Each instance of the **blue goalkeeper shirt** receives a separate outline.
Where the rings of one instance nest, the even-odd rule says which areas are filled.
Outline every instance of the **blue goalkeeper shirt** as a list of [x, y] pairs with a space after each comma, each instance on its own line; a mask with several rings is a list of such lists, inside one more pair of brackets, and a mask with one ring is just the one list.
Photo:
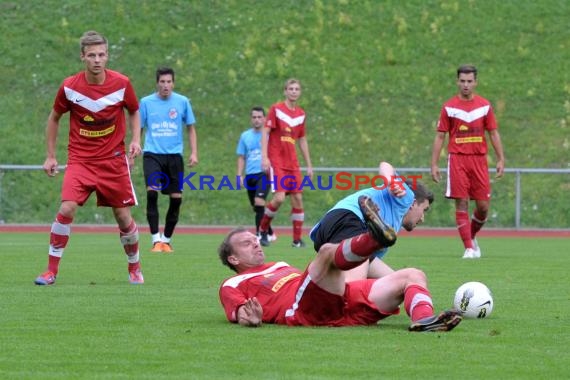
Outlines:
[[[381, 189], [372, 188], [361, 190], [346, 197], [337, 203], [329, 212], [336, 209], [345, 209], [350, 211], [357, 215], [364, 224], [364, 217], [358, 203], [358, 198], [363, 195], [370, 197], [379, 207], [381, 218], [397, 232], [399, 232], [402, 226], [402, 222], [403, 218], [413, 204], [415, 197], [413, 192], [406, 183], [402, 183], [406, 190], [406, 195], [400, 199], [391, 194], [388, 187]], [[374, 253], [375, 257], [382, 258], [386, 253], [389, 248], [384, 248]], [[320, 226], [320, 223], [317, 223], [310, 232], [310, 236], [313, 241], [317, 230]]]
[[184, 127], [192, 125], [196, 122], [190, 102], [188, 98], [173, 91], [167, 99], [162, 99], [156, 92], [141, 99], [140, 106], [141, 128], [146, 128], [144, 146], [143, 151], [158, 154], [183, 154], [184, 143], [183, 139], [184, 133]]
[[243, 132], [240, 137], [236, 150], [236, 155], [243, 155], [245, 159], [245, 175], [261, 173], [262, 172], [261, 159], [261, 143], [262, 131], [251, 128]]

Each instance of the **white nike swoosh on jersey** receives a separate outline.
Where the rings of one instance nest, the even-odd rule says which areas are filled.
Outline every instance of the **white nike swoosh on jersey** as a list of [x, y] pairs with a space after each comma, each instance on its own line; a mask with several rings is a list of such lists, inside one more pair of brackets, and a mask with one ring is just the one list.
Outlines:
[[79, 92], [67, 87], [64, 87], [65, 94], [67, 99], [72, 102], [94, 113], [98, 112], [104, 109], [109, 106], [112, 106], [124, 100], [125, 87], [105, 96], [98, 99], [93, 99]]
[[292, 128], [300, 125], [304, 122], [305, 116], [305, 115], [300, 116], [293, 118], [286, 114], [282, 111], [278, 109], [276, 111], [276, 116], [278, 119], [283, 121], [288, 124]]
[[445, 107], [446, 112], [448, 117], [451, 117], [459, 119], [465, 122], [470, 123], [482, 117], [486, 116], [489, 110], [490, 106], [486, 106], [480, 107], [469, 112], [459, 109], [452, 107]]

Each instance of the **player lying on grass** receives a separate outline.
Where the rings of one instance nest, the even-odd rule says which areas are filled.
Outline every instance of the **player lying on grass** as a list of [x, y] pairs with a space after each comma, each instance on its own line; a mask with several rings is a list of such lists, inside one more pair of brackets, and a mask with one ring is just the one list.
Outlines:
[[[328, 211], [322, 219], [311, 229], [310, 236], [314, 243], [315, 251], [319, 252], [322, 246], [327, 243], [337, 244], [346, 239], [360, 235], [369, 231], [359, 204], [359, 197], [364, 196], [370, 197], [373, 203], [378, 206], [380, 218], [397, 233], [403, 228], [407, 231], [412, 231], [419, 224], [423, 223], [424, 215], [429, 209], [434, 199], [433, 193], [422, 183], [411, 177], [405, 180], [396, 171], [390, 163], [380, 161], [379, 168], [379, 174], [384, 180], [383, 184], [356, 192], [344, 198]], [[385, 246], [379, 246], [369, 260], [344, 274], [347, 281], [364, 278], [379, 278], [395, 271], [382, 260], [389, 248]], [[377, 244], [372, 240], [370, 244]]]
[[364, 279], [346, 282], [344, 272], [364, 263], [380, 248], [391, 246], [395, 241], [395, 232], [378, 216], [378, 208], [369, 197], [362, 196], [359, 200], [369, 231], [343, 241], [339, 244], [324, 244], [304, 272], [283, 262], [265, 263], [265, 255], [255, 235], [241, 227], [231, 231], [219, 247], [219, 255], [222, 262], [238, 274], [222, 282], [219, 295], [228, 320], [244, 326], [258, 327], [264, 322], [294, 326], [338, 326], [373, 325], [388, 316], [398, 314], [402, 303], [411, 320], [410, 331], [449, 331], [459, 324], [462, 318], [458, 311], [450, 310], [434, 315], [431, 296], [427, 288], [427, 277], [422, 271], [414, 268], [407, 268], [395, 271], [378, 279]]

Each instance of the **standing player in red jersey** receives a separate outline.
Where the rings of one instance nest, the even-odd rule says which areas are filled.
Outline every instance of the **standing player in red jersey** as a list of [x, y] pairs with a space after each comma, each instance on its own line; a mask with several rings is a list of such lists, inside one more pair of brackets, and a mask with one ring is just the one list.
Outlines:
[[[496, 178], [503, 177], [505, 160], [503, 149], [494, 113], [490, 102], [482, 97], [473, 93], [477, 83], [477, 69], [471, 65], [461, 65], [457, 71], [457, 84], [459, 91], [458, 95], [450, 99], [443, 105], [438, 123], [437, 130], [432, 150], [431, 167], [431, 174], [434, 181], [438, 183], [441, 179], [438, 164], [446, 134], [449, 134], [448, 151], [448, 171], [445, 197], [455, 199], [456, 223], [460, 237], [463, 242], [465, 250], [463, 258], [481, 258], [481, 251], [476, 240], [476, 235], [487, 220], [491, 194], [491, 188], [488, 170], [487, 155], [488, 150], [485, 135], [487, 131], [496, 155]], [[475, 200], [475, 208], [469, 220], [469, 200]]]
[[297, 141], [307, 167], [307, 174], [312, 179], [313, 173], [308, 144], [305, 134], [305, 111], [296, 104], [301, 94], [301, 82], [296, 79], [287, 79], [284, 87], [285, 101], [274, 104], [270, 107], [262, 133], [262, 170], [266, 172], [272, 171], [270, 176], [274, 193], [271, 201], [267, 203], [260, 226], [261, 236], [260, 243], [264, 246], [269, 246], [268, 229], [278, 210], [284, 201], [286, 195], [290, 195], [291, 207], [291, 217], [293, 228], [293, 239], [292, 246], [296, 248], [304, 247], [305, 243], [301, 238], [304, 219], [304, 213], [302, 197], [302, 178], [296, 151], [296, 143]]
[[[111, 207], [120, 231], [120, 240], [127, 256], [129, 280], [133, 284], [142, 284], [144, 281], [140, 266], [138, 245], [139, 239], [138, 227], [131, 215], [130, 207], [138, 203], [131, 180], [129, 166], [141, 152], [139, 107], [137, 97], [129, 79], [123, 74], [105, 68], [108, 58], [108, 43], [105, 37], [94, 31], [87, 31], [80, 39], [80, 57], [85, 66], [85, 70], [65, 79], [59, 89], [51, 112], [48, 118], [46, 131], [47, 155], [43, 168], [50, 178], [57, 174], [56, 143], [60, 119], [64, 113], [70, 112], [70, 124], [68, 150], [68, 160], [62, 186], [60, 207], [51, 228], [47, 270], [35, 279], [36, 285], [50, 285], [55, 283], [61, 257], [69, 239], [72, 222], [78, 207], [83, 205], [94, 191], [97, 196], [97, 205]], [[128, 110], [132, 140], [125, 153], [126, 120], [123, 109]]]

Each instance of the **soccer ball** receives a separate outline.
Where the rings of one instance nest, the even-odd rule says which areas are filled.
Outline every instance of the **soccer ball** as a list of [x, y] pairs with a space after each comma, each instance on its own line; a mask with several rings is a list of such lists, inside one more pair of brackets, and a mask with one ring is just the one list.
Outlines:
[[455, 293], [454, 302], [454, 308], [460, 311], [465, 318], [485, 318], [489, 316], [493, 309], [494, 303], [491, 291], [489, 290], [487, 286], [480, 282], [467, 282], [459, 287]]

